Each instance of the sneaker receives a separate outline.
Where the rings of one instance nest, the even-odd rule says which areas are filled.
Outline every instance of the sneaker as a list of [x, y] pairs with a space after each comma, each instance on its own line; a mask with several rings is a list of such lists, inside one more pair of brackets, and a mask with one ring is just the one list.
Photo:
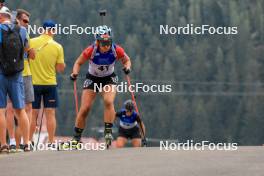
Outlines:
[[30, 146], [27, 144], [25, 144], [24, 147], [24, 152], [30, 152], [31, 150]]
[[47, 148], [48, 146], [48, 149], [52, 150], [56, 150], [56, 144], [54, 143], [48, 143]]
[[19, 144], [19, 147], [17, 148], [17, 152], [23, 152], [24, 150], [24, 145], [23, 144]]
[[10, 145], [9, 147], [9, 151], [10, 153], [14, 153], [17, 152], [16, 147], [16, 145]]
[[9, 148], [8, 145], [4, 144], [6, 145], [2, 145], [0, 149], [0, 153], [8, 153], [9, 152]]

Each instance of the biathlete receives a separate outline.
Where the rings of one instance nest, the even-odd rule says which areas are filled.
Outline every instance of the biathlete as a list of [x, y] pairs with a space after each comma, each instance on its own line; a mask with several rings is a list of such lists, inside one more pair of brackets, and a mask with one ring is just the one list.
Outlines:
[[[123, 70], [125, 74], [129, 74], [131, 69], [131, 62], [129, 56], [127, 55], [122, 47], [114, 43], [113, 42], [111, 29], [105, 25], [97, 27], [95, 37], [95, 42], [83, 51], [74, 64], [73, 69], [71, 76], [71, 80], [76, 80], [79, 73], [81, 67], [84, 63], [88, 61], [89, 63], [88, 71], [86, 75], [86, 80], [84, 81], [80, 108], [76, 118], [73, 139], [70, 141], [72, 146], [76, 145], [80, 142], [82, 133], [85, 127], [86, 121], [87, 116], [95, 99], [97, 94], [100, 93], [102, 96], [104, 103], [104, 122], [105, 126], [104, 135], [106, 142], [107, 146], [110, 146], [113, 138], [112, 133], [112, 128], [115, 117], [114, 101], [116, 94], [116, 86], [118, 82], [118, 78], [114, 72], [114, 68], [116, 61], [121, 61], [123, 65]], [[104, 89], [98, 89], [100, 86], [104, 88], [106, 86], [108, 87], [106, 92]]]
[[129, 139], [131, 139], [132, 145], [134, 147], [141, 147], [141, 138], [143, 141], [142, 142], [145, 143], [147, 142], [143, 138], [142, 134], [143, 135], [140, 129], [140, 127], [143, 131], [145, 135], [145, 128], [144, 124], [135, 110], [133, 102], [131, 100], [127, 100], [124, 104], [124, 108], [120, 110], [120, 111], [116, 113], [116, 117], [120, 118], [119, 119], [119, 126], [117, 142], [117, 147], [120, 148], [124, 147]]

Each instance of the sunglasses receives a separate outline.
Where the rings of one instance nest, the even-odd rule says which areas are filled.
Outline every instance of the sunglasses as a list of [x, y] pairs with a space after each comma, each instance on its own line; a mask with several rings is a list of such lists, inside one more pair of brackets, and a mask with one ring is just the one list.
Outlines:
[[108, 46], [112, 45], [112, 41], [108, 40], [106, 41], [100, 41], [100, 46], [105, 47], [103, 46]]
[[27, 24], [29, 23], [29, 21], [25, 19], [22, 20], [22, 21]]

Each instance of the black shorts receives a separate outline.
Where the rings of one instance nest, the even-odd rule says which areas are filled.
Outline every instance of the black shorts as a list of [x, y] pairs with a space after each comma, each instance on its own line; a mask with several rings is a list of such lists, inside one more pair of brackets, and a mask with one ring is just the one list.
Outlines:
[[86, 76], [86, 80], [85, 80], [83, 85], [83, 89], [90, 89], [95, 91], [96, 92], [101, 92], [100, 88], [102, 88], [106, 85], [117, 85], [118, 81], [118, 78], [115, 73], [112, 73], [111, 75], [104, 77], [97, 77], [92, 75], [88, 73]]
[[119, 127], [119, 132], [118, 137], [123, 137], [129, 139], [141, 138], [140, 131], [138, 126], [136, 126], [130, 129], [125, 129], [121, 127]]
[[55, 85], [34, 85], [34, 92], [35, 100], [32, 104], [33, 109], [40, 109], [41, 107], [41, 99], [43, 96], [44, 108], [54, 108], [58, 107], [58, 99], [57, 86]]

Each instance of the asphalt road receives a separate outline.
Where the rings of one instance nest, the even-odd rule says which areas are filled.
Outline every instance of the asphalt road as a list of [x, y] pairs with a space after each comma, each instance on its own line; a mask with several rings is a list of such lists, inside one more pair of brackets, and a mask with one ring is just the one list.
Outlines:
[[26, 153], [8, 154], [0, 154], [0, 175], [3, 176], [264, 176], [264, 147], [240, 147], [235, 151], [160, 151], [159, 148], [141, 148], [135, 149], [131, 148], [119, 149], [114, 149], [106, 151], [47, 151]]

